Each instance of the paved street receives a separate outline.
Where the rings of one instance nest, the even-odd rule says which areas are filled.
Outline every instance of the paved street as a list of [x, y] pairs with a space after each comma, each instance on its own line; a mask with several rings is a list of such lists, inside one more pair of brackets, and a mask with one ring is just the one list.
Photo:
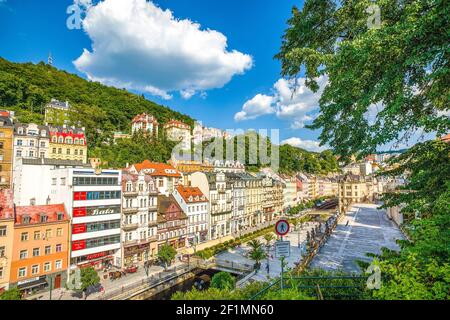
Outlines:
[[[311, 229], [319, 223], [309, 222], [304, 224], [300, 232], [292, 230], [287, 236], [283, 237], [283, 241], [290, 241], [291, 245], [290, 250], [290, 256], [284, 260], [287, 265], [285, 269], [294, 267], [300, 261], [301, 255], [299, 243], [304, 246], [306, 239], [306, 234], [308, 230], [313, 230]], [[250, 277], [249, 281], [267, 281], [268, 279], [280, 276], [281, 270], [281, 263], [279, 259], [275, 257], [275, 249], [273, 244], [269, 250], [269, 258], [261, 262], [261, 268], [257, 273]], [[239, 247], [221, 253], [216, 256], [217, 259], [243, 264], [253, 265], [255, 262], [247, 257], [250, 251], [250, 247], [244, 244]], [[266, 251], [265, 241], [263, 237], [260, 237], [259, 239], [264, 245], [263, 247]], [[269, 273], [267, 273], [267, 262], [269, 265]]]
[[353, 207], [341, 221], [326, 244], [322, 248], [311, 264], [311, 268], [318, 268], [328, 270], [333, 270], [342, 269], [347, 272], [351, 272], [360, 273], [360, 270], [354, 260], [361, 260], [370, 262], [371, 258], [366, 256], [366, 253], [380, 253], [382, 247], [386, 247], [390, 249], [398, 250], [399, 248], [395, 241], [398, 239], [403, 239], [403, 235], [395, 224], [388, 219], [384, 210], [377, 210], [377, 205], [367, 204], [358, 204]]

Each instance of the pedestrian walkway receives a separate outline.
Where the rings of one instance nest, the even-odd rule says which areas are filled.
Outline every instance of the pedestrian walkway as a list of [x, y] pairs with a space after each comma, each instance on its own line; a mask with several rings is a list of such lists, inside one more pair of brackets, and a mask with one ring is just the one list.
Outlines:
[[[123, 287], [127, 287], [136, 283], [140, 283], [149, 277], [156, 277], [165, 272], [163, 266], [152, 266], [149, 268], [148, 277], [143, 266], [141, 266], [136, 273], [129, 274], [119, 279], [111, 281], [110, 279], [103, 279], [102, 277], [103, 273], [99, 273], [101, 280], [100, 284], [104, 288], [103, 292], [94, 293], [88, 296], [86, 300], [96, 300], [101, 299], [105, 295], [109, 295], [112, 291], [116, 291]], [[52, 300], [80, 300], [84, 299], [81, 293], [79, 293], [63, 288], [52, 290]], [[27, 297], [28, 300], [50, 300], [50, 291]], [[178, 261], [171, 265], [170, 269], [178, 268], [185, 263]]]
[[353, 206], [343, 219], [341, 219], [335, 230], [325, 245], [320, 250], [311, 263], [310, 267], [332, 271], [340, 269], [350, 273], [362, 273], [355, 260], [371, 262], [372, 258], [367, 256], [367, 253], [380, 254], [382, 246], [394, 250], [399, 250], [396, 240], [404, 238], [400, 230], [393, 222], [388, 219], [385, 210], [378, 210], [376, 204], [359, 204]]

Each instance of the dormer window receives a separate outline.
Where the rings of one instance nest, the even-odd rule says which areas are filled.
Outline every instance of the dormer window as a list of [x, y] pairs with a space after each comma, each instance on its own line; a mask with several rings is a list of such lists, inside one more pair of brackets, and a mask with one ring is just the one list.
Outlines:
[[44, 214], [41, 214], [40, 218], [40, 222], [42, 223], [46, 223], [48, 220], [48, 216]]
[[60, 221], [64, 219], [64, 214], [60, 212], [58, 212], [57, 215], [57, 220]]
[[57, 137], [55, 136], [52, 137], [52, 142], [56, 143], [57, 141]]
[[193, 201], [193, 197], [191, 195], [189, 198], [189, 202], [192, 202]]
[[23, 134], [23, 128], [19, 128], [18, 130], [18, 134]]
[[83, 145], [84, 145], [84, 139], [80, 139], [80, 144]]
[[79, 144], [79, 139], [77, 138], [74, 139], [74, 144]]
[[44, 137], [46, 136], [46, 130], [41, 130], [41, 136]]
[[31, 220], [30, 216], [23, 216], [22, 219], [22, 223], [24, 224], [28, 224], [32, 221]]
[[62, 143], [64, 142], [64, 141], [63, 137], [59, 137], [59, 141], [57, 142]]
[[66, 144], [72, 144], [72, 138], [68, 137], [70, 138], [66, 138]]

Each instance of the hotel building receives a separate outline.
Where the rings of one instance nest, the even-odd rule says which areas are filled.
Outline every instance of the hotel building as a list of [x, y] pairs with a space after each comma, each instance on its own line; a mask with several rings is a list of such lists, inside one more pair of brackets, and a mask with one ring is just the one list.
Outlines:
[[87, 164], [87, 144], [85, 135], [84, 128], [67, 127], [65, 125], [61, 127], [50, 127], [49, 159], [69, 160], [80, 161]]
[[16, 287], [25, 294], [29, 294], [35, 291], [47, 290], [51, 286], [55, 289], [62, 287], [66, 283], [69, 258], [70, 220], [63, 203], [55, 205], [33, 206], [20, 206], [16, 207], [13, 241], [13, 248], [10, 278], [10, 286]]
[[149, 175], [142, 173], [133, 175], [123, 170], [122, 175], [122, 244], [123, 250], [122, 254], [124, 266], [128, 266], [133, 265], [150, 260], [155, 260], [158, 248], [157, 243], [157, 191], [154, 179]]

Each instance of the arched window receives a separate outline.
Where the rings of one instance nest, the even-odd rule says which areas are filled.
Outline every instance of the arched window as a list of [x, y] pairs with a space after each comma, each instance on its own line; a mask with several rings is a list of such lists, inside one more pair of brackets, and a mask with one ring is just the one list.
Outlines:
[[79, 139], [77, 138], [74, 139], [74, 144], [79, 144]]
[[56, 143], [57, 141], [57, 137], [55, 136], [52, 137], [52, 142]]
[[72, 144], [72, 140], [73, 141], [71, 137], [67, 137], [66, 140], [66, 144]]
[[63, 136], [59, 137], [58, 141], [59, 143], [63, 143], [64, 141], [63, 137], [61, 137]]
[[84, 145], [84, 139], [80, 139], [80, 144], [83, 145]]

